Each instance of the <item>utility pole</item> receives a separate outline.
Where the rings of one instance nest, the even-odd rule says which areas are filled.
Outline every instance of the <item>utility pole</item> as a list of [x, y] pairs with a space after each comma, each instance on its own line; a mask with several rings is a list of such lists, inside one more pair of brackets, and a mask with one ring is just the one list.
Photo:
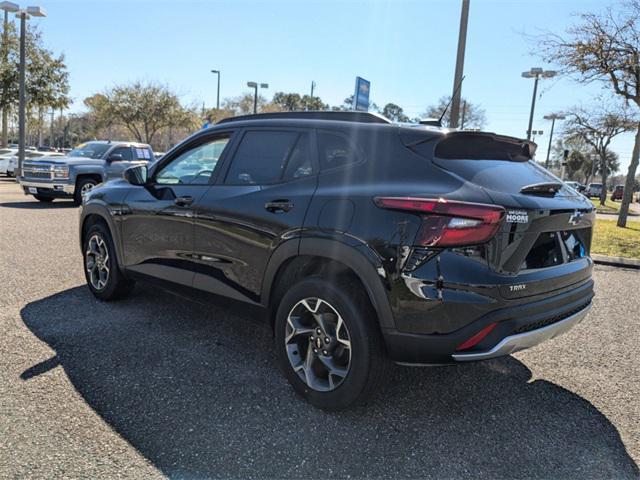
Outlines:
[[310, 96], [313, 100], [314, 94], [314, 90], [317, 82], [313, 81], [311, 83], [311, 89]]
[[42, 8], [35, 6], [31, 6], [24, 10], [19, 10], [17, 15], [20, 19], [20, 34], [19, 89], [19, 136], [18, 159], [18, 165], [14, 176], [18, 179], [22, 172], [22, 167], [25, 157], [26, 125], [26, 21], [29, 16], [44, 17], [47, 15]]
[[460, 126], [460, 130], [464, 130], [465, 121], [467, 105], [466, 99], [462, 105], [462, 110]]
[[19, 178], [22, 174], [22, 168], [25, 157], [26, 125], [26, 36], [26, 12], [19, 12], [20, 20], [19, 77], [19, 112], [18, 127], [19, 131], [18, 154], [18, 164], [14, 177]]
[[[20, 9], [17, 4], [7, 1], [0, 2], [0, 7], [4, 12], [4, 18], [2, 42], [2, 62], [6, 65], [8, 61], [8, 54], [9, 47], [8, 43], [9, 39], [8, 35], [9, 23], [8, 16], [10, 12], [16, 12]], [[1, 147], [6, 148], [8, 144], [8, 133], [9, 111], [8, 105], [2, 109], [2, 126]]]
[[217, 90], [216, 105], [216, 109], [219, 110], [220, 108], [220, 78], [221, 72], [218, 70], [211, 70], [211, 73], [217, 74]]
[[252, 82], [247, 82], [247, 86], [251, 88], [254, 88], [254, 99], [253, 112], [254, 116], [257, 112], [258, 88], [259, 85], [261, 89], [262, 88], [267, 88], [270, 86], [266, 83], [262, 83]]
[[456, 64], [453, 87], [449, 128], [457, 128], [459, 120], [461, 95], [461, 83], [463, 75], [468, 20], [470, 0], [462, 0], [462, 6], [458, 44]]
[[537, 92], [538, 84], [540, 77], [547, 78], [551, 78], [557, 75], [557, 72], [549, 70], [545, 72], [542, 68], [536, 67], [524, 72], [520, 75], [524, 78], [535, 78], [530, 114], [527, 132], [527, 140], [531, 140], [533, 119], [534, 115]]
[[566, 118], [563, 114], [554, 114], [556, 113], [544, 116], [544, 119], [548, 120], [552, 120], [552, 122], [550, 134], [547, 154], [545, 164], [545, 168], [549, 168], [550, 157], [550, 153], [552, 146], [552, 142], [554, 130], [555, 122], [557, 120], [562, 120]]
[[52, 108], [50, 114], [51, 112], [50, 127], [50, 136], [49, 147], [54, 147], [55, 143], [54, 138], [54, 109]]

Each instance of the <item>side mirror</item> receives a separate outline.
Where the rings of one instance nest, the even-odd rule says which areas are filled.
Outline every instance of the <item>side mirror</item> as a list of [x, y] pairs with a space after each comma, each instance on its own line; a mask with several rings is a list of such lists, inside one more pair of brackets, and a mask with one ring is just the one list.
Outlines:
[[120, 154], [110, 154], [108, 158], [107, 159], [108, 162], [121, 161], [123, 160], [123, 156]]
[[147, 184], [148, 176], [148, 171], [146, 165], [142, 164], [143, 165], [138, 165], [128, 168], [123, 172], [123, 179], [132, 185], [142, 186]]

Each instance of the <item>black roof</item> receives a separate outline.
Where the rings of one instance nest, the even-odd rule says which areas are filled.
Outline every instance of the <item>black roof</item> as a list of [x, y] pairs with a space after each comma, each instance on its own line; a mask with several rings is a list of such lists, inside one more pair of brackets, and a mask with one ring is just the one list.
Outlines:
[[390, 124], [393, 122], [382, 116], [371, 112], [351, 111], [298, 111], [294, 112], [276, 112], [237, 116], [223, 119], [216, 123], [217, 125], [241, 121], [275, 119], [284, 120], [293, 119], [316, 120], [342, 121], [364, 123]]

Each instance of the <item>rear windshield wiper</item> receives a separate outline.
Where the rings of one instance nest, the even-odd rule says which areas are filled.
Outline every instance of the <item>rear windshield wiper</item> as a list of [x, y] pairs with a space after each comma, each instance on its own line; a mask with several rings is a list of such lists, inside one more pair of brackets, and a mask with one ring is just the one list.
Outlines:
[[554, 196], [562, 187], [562, 183], [552, 182], [546, 183], [540, 183], [528, 185], [521, 188], [520, 193], [525, 194], [545, 196]]

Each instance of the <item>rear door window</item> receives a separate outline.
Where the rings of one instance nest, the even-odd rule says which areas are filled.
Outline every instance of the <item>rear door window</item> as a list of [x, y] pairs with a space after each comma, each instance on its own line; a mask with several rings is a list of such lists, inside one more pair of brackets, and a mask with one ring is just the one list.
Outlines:
[[122, 157], [122, 161], [129, 161], [133, 160], [133, 156], [132, 151], [130, 147], [117, 147], [108, 155], [121, 155]]
[[132, 150], [134, 150], [134, 154], [135, 160], [142, 161], [150, 161], [153, 157], [151, 150], [147, 147], [136, 147]]
[[330, 132], [318, 131], [317, 136], [319, 155], [320, 169], [325, 170], [332, 169], [359, 162], [362, 158], [362, 156], [356, 147], [345, 137], [339, 134]]
[[237, 185], [252, 184], [258, 185], [276, 183], [285, 178], [285, 173], [291, 177], [304, 176], [305, 172], [309, 172], [307, 164], [309, 157], [305, 159], [302, 150], [306, 148], [304, 143], [297, 148], [301, 136], [307, 136], [298, 132], [280, 131], [250, 131], [245, 133], [232, 160], [230, 167], [225, 179], [225, 184]]

